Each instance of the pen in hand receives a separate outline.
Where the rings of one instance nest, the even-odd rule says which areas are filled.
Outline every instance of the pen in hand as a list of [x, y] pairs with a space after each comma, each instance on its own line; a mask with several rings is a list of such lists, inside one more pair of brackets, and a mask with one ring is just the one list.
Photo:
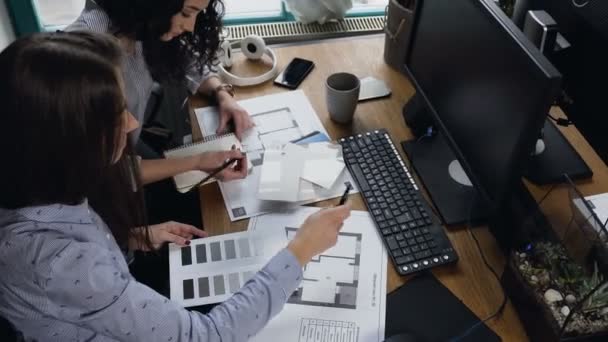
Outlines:
[[215, 169], [199, 182], [194, 185], [189, 191], [191, 191], [199, 187], [221, 172], [225, 169], [230, 166], [234, 163], [240, 159], [233, 158], [232, 159], [226, 160], [222, 165]]
[[348, 197], [349, 193], [352, 188], [352, 186], [350, 183], [346, 183], [346, 188], [342, 196], [341, 197], [338, 205], [340, 206], [345, 204]]

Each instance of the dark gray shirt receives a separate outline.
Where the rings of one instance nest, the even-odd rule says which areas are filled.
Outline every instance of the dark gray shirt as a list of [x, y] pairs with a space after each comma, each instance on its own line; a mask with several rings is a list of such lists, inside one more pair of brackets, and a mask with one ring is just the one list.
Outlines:
[[[147, 66], [143, 53], [142, 42], [135, 42], [134, 50], [125, 54], [121, 68], [124, 81], [128, 108], [140, 123], [140, 127], [130, 135], [135, 143], [139, 138], [147, 104], [152, 91], [154, 82]], [[111, 33], [111, 21], [105, 11], [91, 0], [87, 0], [85, 8], [75, 22], [68, 26], [65, 30], [70, 31], [82, 30], [87, 31], [92, 31], [100, 33]], [[195, 69], [197, 68], [192, 68], [186, 72], [186, 81], [188, 88], [193, 95], [197, 92], [202, 82], [208, 78], [216, 75], [207, 69], [202, 74]]]
[[186, 310], [134, 279], [131, 275], [124, 257], [109, 229], [86, 202], [76, 206], [52, 205], [11, 210], [0, 209], [0, 313], [31, 341], [245, 341], [265, 326], [268, 321], [282, 309], [288, 297], [301, 282], [302, 270], [293, 254], [287, 248], [281, 251], [237, 293], [227, 301], [217, 306], [207, 315]]

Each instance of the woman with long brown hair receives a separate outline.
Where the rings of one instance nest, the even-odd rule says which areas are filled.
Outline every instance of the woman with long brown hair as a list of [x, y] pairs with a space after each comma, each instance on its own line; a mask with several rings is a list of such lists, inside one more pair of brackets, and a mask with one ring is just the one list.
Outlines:
[[0, 313], [29, 341], [244, 341], [261, 329], [281, 308], [302, 279], [302, 267], [313, 257], [335, 244], [339, 230], [350, 211], [348, 205], [324, 210], [308, 218], [299, 230], [297, 236], [231, 298], [213, 309], [206, 315], [186, 310], [138, 281], [130, 274], [125, 254], [136, 249], [152, 250], [169, 241], [184, 245], [194, 236], [204, 236], [203, 232], [191, 226], [176, 224], [170, 227], [146, 226], [142, 208], [140, 177], [126, 135], [137, 128], [138, 123], [127, 109], [123, 81], [119, 70], [122, 52], [113, 38], [91, 33], [76, 32], [37, 34], [17, 40], [0, 54], [0, 93], [2, 132], [0, 139], [5, 161], [0, 169]]

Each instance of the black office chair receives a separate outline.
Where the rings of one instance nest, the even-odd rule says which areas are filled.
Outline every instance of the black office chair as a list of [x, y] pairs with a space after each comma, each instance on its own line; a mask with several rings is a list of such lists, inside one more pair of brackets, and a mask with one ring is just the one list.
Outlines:
[[166, 150], [183, 144], [183, 136], [191, 134], [192, 129], [189, 118], [189, 113], [188, 106], [184, 104], [184, 100], [190, 95], [188, 90], [185, 85], [177, 85], [173, 83], [163, 84], [155, 83], [150, 97], [147, 103], [142, 130], [141, 139], [150, 149], [156, 152], [160, 156]]
[[2, 337], [2, 341], [13, 342], [19, 342], [24, 341], [22, 334], [16, 330], [10, 322], [4, 318], [5, 317], [0, 316], [0, 337]]

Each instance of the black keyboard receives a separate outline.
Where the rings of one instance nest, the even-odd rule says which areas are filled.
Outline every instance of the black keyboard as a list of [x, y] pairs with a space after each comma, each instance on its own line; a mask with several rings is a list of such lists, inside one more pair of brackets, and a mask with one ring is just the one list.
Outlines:
[[441, 265], [456, 262], [458, 257], [448, 238], [436, 218], [431, 215], [429, 205], [423, 197], [411, 174], [399, 154], [385, 129], [375, 131], [339, 139], [347, 166], [357, 183], [369, 210], [384, 240], [390, 255], [399, 273], [405, 275]]

